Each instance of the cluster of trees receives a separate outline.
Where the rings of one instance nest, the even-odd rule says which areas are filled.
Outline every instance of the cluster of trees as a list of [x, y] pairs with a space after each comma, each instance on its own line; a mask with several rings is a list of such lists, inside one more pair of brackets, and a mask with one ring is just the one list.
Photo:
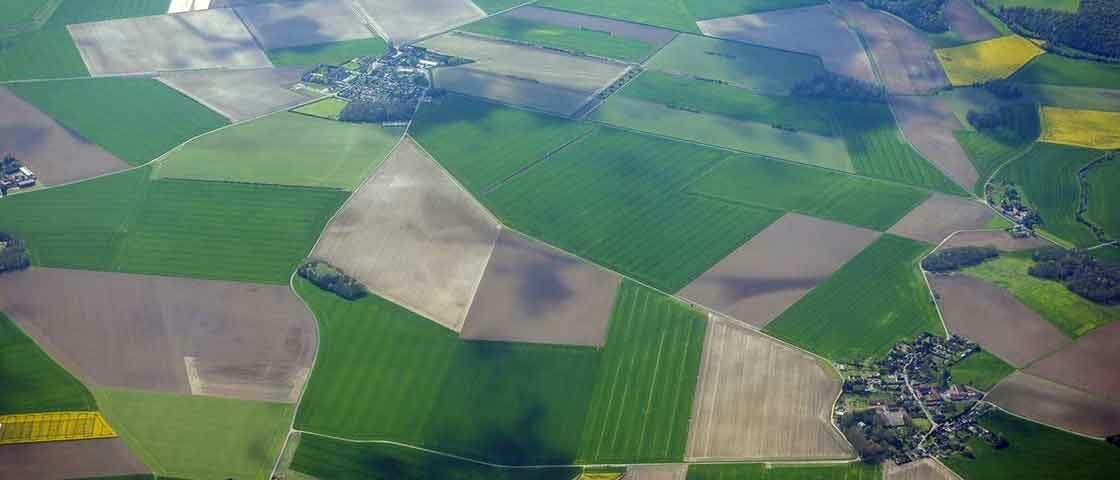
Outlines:
[[[840, 427], [845, 436], [855, 448], [864, 462], [871, 463], [879, 463], [904, 447], [900, 437], [913, 434], [914, 428], [908, 421], [906, 427], [889, 427], [876, 409], [867, 409], [846, 413], [839, 420]], [[860, 428], [861, 421], [865, 426]]]
[[1036, 250], [1032, 256], [1036, 263], [1027, 270], [1032, 276], [1061, 282], [1071, 291], [1084, 298], [1099, 304], [1112, 305], [1120, 304], [1120, 267], [1104, 265], [1100, 263], [1091, 255], [1082, 251], [1069, 251], [1055, 247]]
[[849, 77], [832, 73], [823, 73], [815, 76], [811, 79], [800, 83], [794, 86], [791, 93], [798, 96], [832, 98], [848, 100], [871, 102], [885, 102], [886, 92], [884, 87]]
[[340, 113], [338, 118], [342, 121], [361, 123], [361, 122], [374, 123], [408, 121], [414, 113], [416, 106], [415, 102], [382, 102], [358, 100], [347, 104]]
[[1021, 120], [1018, 106], [1010, 105], [1006, 105], [990, 111], [983, 111], [969, 110], [966, 115], [966, 119], [970, 125], [980, 132], [988, 132], [1001, 129], [1010, 129], [1015, 130]]
[[334, 293], [347, 300], [356, 300], [369, 294], [368, 290], [360, 282], [327, 263], [319, 260], [313, 260], [301, 266], [296, 273], [320, 288]]
[[902, 18], [919, 29], [933, 33], [946, 32], [949, 28], [944, 16], [943, 11], [945, 0], [864, 0], [865, 4], [872, 8], [886, 11]]
[[995, 79], [984, 83], [980, 86], [1000, 99], [1016, 99], [1023, 96], [1023, 89], [1016, 83], [1006, 79]]
[[978, 265], [989, 259], [997, 257], [1000, 253], [994, 246], [964, 246], [944, 249], [927, 256], [922, 262], [923, 269], [931, 272], [940, 273], [954, 271], [964, 268]]
[[1079, 10], [1074, 13], [1045, 8], [1039, 9], [1024, 7], [1001, 7], [993, 11], [1009, 26], [1022, 34], [1042, 39], [1054, 45], [1063, 46], [1105, 57], [1120, 57], [1120, 3], [1115, 0], [1081, 0]]
[[0, 232], [0, 274], [7, 272], [25, 269], [29, 267], [31, 263], [30, 258], [25, 246], [24, 242], [4, 232]]

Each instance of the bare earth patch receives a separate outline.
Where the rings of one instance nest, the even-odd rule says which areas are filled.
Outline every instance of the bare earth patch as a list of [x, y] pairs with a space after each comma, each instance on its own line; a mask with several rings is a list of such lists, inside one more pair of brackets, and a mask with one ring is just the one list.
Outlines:
[[414, 42], [428, 36], [434, 35], [477, 20], [485, 16], [484, 12], [470, 0], [353, 0], [355, 5], [359, 10], [381, 34], [385, 38], [395, 45]]
[[627, 467], [623, 478], [626, 480], [685, 480], [687, 473], [687, 464], [677, 464], [675, 465], [661, 465], [631, 466]]
[[789, 212], [722, 260], [683, 289], [678, 295], [728, 316], [761, 328], [770, 322], [878, 237], [879, 232]]
[[1120, 401], [1120, 376], [1117, 372], [1117, 365], [1120, 365], [1120, 322], [1115, 322], [1098, 328], [1081, 337], [1072, 345], [1032, 365], [1027, 371], [1032, 374], [1043, 377], [1118, 401]]
[[996, 214], [984, 204], [964, 198], [938, 193], [934, 193], [925, 201], [910, 212], [889, 229], [889, 233], [937, 245], [954, 231], [981, 228]]
[[[57, 269], [35, 268], [0, 278], [0, 308], [29, 333], [42, 347], [86, 382], [93, 385], [224, 396], [252, 400], [295, 401], [316, 349], [314, 318], [287, 286], [270, 286], [180, 278]], [[200, 391], [191, 389], [184, 357], [192, 357]]]
[[896, 465], [890, 461], [884, 462], [884, 480], [956, 480], [960, 478], [948, 468], [929, 458], [923, 460], [911, 462], [901, 466]]
[[267, 114], [288, 109], [314, 98], [312, 93], [302, 93], [289, 88], [299, 82], [304, 70], [300, 67], [244, 70], [192, 71], [173, 72], [161, 74], [157, 79], [235, 122], [251, 119]]
[[462, 338], [539, 343], [603, 346], [619, 280], [616, 275], [509, 230], [503, 230], [499, 236], [461, 332]]
[[0, 148], [5, 153], [10, 153], [34, 171], [42, 184], [61, 184], [129, 168], [128, 164], [58, 123], [5, 88], [0, 87]]
[[716, 316], [711, 316], [704, 348], [685, 457], [687, 461], [710, 460], [731, 460], [832, 459], [851, 458], [854, 454], [850, 446], [830, 422], [832, 406], [840, 390], [840, 380], [825, 370], [817, 358], [771, 339], [749, 328]]
[[566, 27], [608, 32], [613, 36], [641, 41], [652, 44], [658, 47], [665, 45], [675, 37], [676, 33], [671, 30], [635, 23], [594, 16], [527, 5], [507, 12], [503, 16], [513, 18]]
[[808, 7], [778, 10], [753, 14], [699, 21], [697, 25], [705, 35], [820, 56], [825, 68], [832, 72], [878, 84], [867, 55], [856, 36], [834, 12], [828, 4]]
[[948, 81], [928, 41], [922, 33], [903, 21], [886, 13], [871, 9], [860, 2], [845, 0], [839, 0], [834, 3], [861, 33], [871, 52], [881, 79], [889, 92], [899, 94], [911, 94], [922, 93], [949, 85]]
[[889, 100], [905, 138], [916, 147], [918, 151], [936, 167], [964, 189], [970, 192], [978, 181], [979, 175], [952, 132], [964, 128], [944, 100], [933, 96], [894, 96]]
[[461, 328], [499, 233], [499, 224], [472, 197], [452, 181], [433, 159], [420, 149], [410, 137], [406, 137], [389, 157], [355, 194], [328, 226], [312, 255], [325, 260], [358, 279], [372, 291], [455, 331]]
[[211, 9], [179, 14], [141, 17], [76, 24], [67, 26], [91, 75], [131, 74], [190, 69], [272, 67], [271, 63], [232, 9]]
[[236, 7], [237, 12], [257, 41], [266, 49], [274, 49], [368, 38], [375, 36], [371, 28], [363, 22], [364, 18], [355, 11], [351, 2], [347, 0], [303, 0]]
[[999, 32], [984, 18], [980, 14], [969, 0], [946, 0], [944, 7], [944, 16], [952, 31], [957, 33], [960, 38], [966, 42], [981, 41], [999, 36]]
[[956, 233], [949, 240], [943, 244], [943, 248], [966, 246], [993, 246], [1004, 251], [1014, 251], [1038, 248], [1053, 245], [1044, 239], [1035, 237], [1029, 238], [1016, 238], [1001, 230], [993, 231], [969, 231]]
[[55, 479], [86, 478], [119, 475], [145, 474], [151, 471], [128, 448], [120, 438], [91, 440], [35, 443], [8, 445], [0, 448], [0, 480]]
[[986, 350], [1017, 367], [1022, 367], [1039, 358], [1069, 344], [1070, 340], [1055, 327], [1018, 301], [1007, 290], [979, 279], [961, 274], [948, 275], [926, 275], [937, 295], [942, 315], [950, 332], [966, 337], [978, 343]]
[[498, 103], [571, 117], [578, 113], [592, 99], [594, 92], [551, 85], [521, 78], [497, 74], [466, 65], [458, 67], [436, 69], [433, 74], [434, 83], [437, 87], [462, 94], [484, 98]]
[[1016, 372], [998, 384], [988, 395], [987, 400], [1015, 414], [1050, 425], [1066, 429], [1089, 436], [1103, 437], [1120, 432], [1120, 403], [1105, 400], [1045, 379], [1020, 372]]

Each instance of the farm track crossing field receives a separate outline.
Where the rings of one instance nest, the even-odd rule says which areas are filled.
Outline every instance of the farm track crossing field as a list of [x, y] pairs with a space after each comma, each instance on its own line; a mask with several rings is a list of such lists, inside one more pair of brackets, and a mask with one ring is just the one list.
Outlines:
[[1111, 112], [1069, 109], [1056, 107], [1042, 106], [1041, 111], [1042, 134], [1038, 141], [1098, 149], [1113, 149], [1120, 148], [1120, 112]]
[[462, 30], [478, 34], [508, 39], [572, 52], [616, 59], [631, 62], [640, 62], [656, 51], [659, 45], [612, 35], [611, 33], [597, 30], [546, 24], [518, 18], [509, 14], [501, 16], [492, 17], [464, 26]]
[[944, 101], [936, 97], [908, 96], [895, 96], [890, 99], [891, 105], [900, 127], [906, 138], [931, 162], [962, 188], [971, 189], [980, 179], [976, 169], [954, 135], [955, 131], [963, 130], [963, 126]]
[[984, 391], [988, 391], [1005, 377], [1015, 371], [1014, 367], [1004, 362], [997, 357], [985, 351], [981, 350], [971, 354], [964, 360], [955, 365], [951, 369], [951, 378], [954, 383], [965, 385]]
[[1082, 434], [1101, 438], [1111, 435], [1120, 429], [1120, 401], [1103, 399], [1069, 387], [1038, 377], [1021, 372], [1016, 372], [992, 389], [985, 399], [1006, 410], [1026, 418]]
[[183, 93], [233, 121], [243, 121], [289, 108], [308, 101], [318, 95], [306, 90], [298, 91], [291, 88], [301, 80], [303, 68], [269, 68], [267, 69], [212, 71], [190, 71], [165, 73], [156, 77], [163, 83]]
[[236, 13], [240, 17], [261, 47], [267, 50], [330, 43], [342, 41], [363, 39], [376, 36], [346, 0], [313, 0], [308, 2], [290, 2], [258, 4], [236, 7]]
[[122, 440], [115, 438], [78, 441], [56, 442], [10, 445], [0, 449], [0, 464], [5, 465], [5, 469], [0, 478], [14, 480], [32, 478], [62, 478], [71, 479], [84, 478], [138, 480], [147, 480], [152, 478], [148, 473], [150, 469], [134, 454]]
[[77, 410], [93, 410], [96, 406], [93, 397], [80, 382], [48, 356], [33, 340], [22, 332], [16, 324], [0, 312], [0, 383], [20, 386], [4, 392], [0, 399], [0, 415], [24, 413]]
[[309, 66], [321, 64], [339, 65], [358, 57], [365, 56], [379, 57], [387, 51], [388, 45], [382, 38], [373, 38], [275, 49], [266, 52], [273, 64], [278, 67], [285, 66]]
[[699, 33], [696, 27], [694, 19], [683, 0], [618, 0], [607, 2], [596, 0], [547, 0], [539, 2], [538, 6], [581, 13], [650, 25], [685, 32]]
[[1120, 161], [1113, 159], [1094, 166], [1088, 173], [1086, 180], [1087, 211], [1085, 215], [1090, 221], [1103, 230], [1109, 238], [1120, 239], [1120, 190], [1115, 188], [1120, 182]]
[[888, 230], [889, 233], [933, 244], [938, 244], [955, 231], [983, 228], [987, 222], [995, 216], [994, 212], [982, 203], [964, 198], [935, 193]]
[[780, 95], [787, 94], [795, 84], [806, 81], [823, 72], [820, 60], [812, 56], [702, 36], [681, 34], [675, 38], [646, 63], [647, 68], [678, 74], [720, 81], [759, 92]]
[[225, 119], [186, 96], [152, 79], [140, 78], [105, 78], [94, 79], [12, 84], [7, 87], [14, 93], [52, 117], [60, 124], [129, 163], [135, 165], [150, 161], [191, 137], [228, 124]]
[[950, 48], [937, 49], [935, 52], [952, 86], [964, 86], [982, 83], [990, 80], [1008, 78], [1035, 57], [1043, 53], [1042, 49], [1026, 38], [1016, 35], [1009, 35], [993, 39]]
[[861, 44], [865, 44], [873, 58], [878, 75], [889, 92], [897, 94], [919, 94], [947, 86], [948, 82], [926, 35], [898, 17], [868, 7], [862, 2], [839, 1], [833, 4], [860, 34]]
[[1120, 380], [1112, 368], [1115, 361], [1120, 360], [1120, 322], [1114, 321], [1109, 324], [1096, 329], [1080, 338], [1072, 345], [1035, 363], [1028, 368], [1027, 373], [1045, 378], [1071, 386], [1114, 401], [1120, 401]]
[[851, 463], [806, 465], [786, 464], [729, 464], [689, 465], [687, 480], [735, 480], [739, 479], [764, 480], [793, 480], [797, 479], [826, 480], [878, 480], [882, 478], [881, 467], [856, 461]]
[[370, 20], [376, 30], [392, 44], [399, 45], [411, 42], [478, 20], [486, 14], [470, 0], [354, 0], [355, 5], [360, 13]]
[[1021, 69], [1012, 77], [1013, 81], [1025, 83], [1108, 89], [1120, 89], [1120, 65], [1088, 60], [1073, 59], [1055, 54], [1045, 54], [1035, 58]]

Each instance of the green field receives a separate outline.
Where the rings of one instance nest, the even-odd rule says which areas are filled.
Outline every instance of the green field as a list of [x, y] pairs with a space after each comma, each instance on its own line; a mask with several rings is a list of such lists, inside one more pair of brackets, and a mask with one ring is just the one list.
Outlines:
[[859, 361], [882, 356], [899, 341], [925, 332], [943, 335], [943, 329], [929, 292], [918, 270], [917, 262], [932, 246], [887, 234], [881, 237], [763, 329], [770, 334], [833, 360]]
[[970, 355], [963, 361], [950, 368], [951, 378], [954, 383], [967, 385], [980, 390], [987, 391], [1005, 377], [1015, 371], [1014, 367], [985, 351], [979, 351]]
[[845, 464], [759, 464], [724, 464], [690, 465], [687, 474], [687, 480], [880, 480], [883, 475], [878, 465], [869, 465], [859, 461]]
[[583, 431], [577, 462], [584, 463], [680, 461], [684, 454], [694, 389], [705, 335], [706, 323], [704, 314], [638, 284], [626, 280], [620, 288], [610, 323], [604, 356]]
[[1097, 304], [1083, 298], [1070, 291], [1060, 283], [1031, 276], [1026, 272], [1034, 262], [1024, 255], [1003, 255], [998, 258], [964, 270], [967, 274], [983, 279], [1006, 289], [1021, 302], [1072, 338], [1076, 338], [1087, 333], [1097, 327], [1107, 324], [1120, 318], [1120, 306], [1106, 306]]
[[518, 230], [666, 291], [677, 291], [780, 216], [780, 212], [684, 194], [681, 190], [729, 154], [718, 150], [610, 129], [601, 129], [563, 149], [480, 199], [504, 222]]
[[656, 70], [726, 82], [762, 93], [785, 95], [797, 84], [824, 72], [821, 60], [816, 57], [741, 43], [694, 35], [679, 35], [647, 62], [647, 67]]
[[593, 129], [593, 125], [568, 121], [549, 116], [501, 106], [451, 94], [444, 97], [437, 103], [424, 104], [414, 119], [409, 134], [469, 190], [478, 196], [527, 166]]
[[1032, 104], [1021, 104], [1009, 107], [1014, 114], [1010, 117], [1014, 120], [1010, 126], [991, 131], [959, 130], [954, 132], [955, 137], [966, 153], [979, 174], [977, 182], [973, 188], [974, 194], [983, 195], [986, 182], [999, 167], [1021, 153], [1037, 139], [1040, 133], [1039, 115], [1036, 106]]
[[268, 50], [267, 54], [272, 63], [276, 66], [290, 66], [294, 65], [311, 66], [322, 64], [340, 65], [358, 57], [367, 56], [379, 57], [388, 51], [388, 44], [378, 36], [372, 38], [302, 46]]
[[1080, 0], [979, 0], [989, 5], [994, 8], [1005, 7], [1024, 7], [1038, 9], [1043, 9], [1047, 8], [1057, 10], [1072, 12], [1076, 12], [1080, 4]]
[[1120, 449], [1102, 441], [1086, 438], [1015, 417], [1000, 411], [992, 411], [981, 420], [981, 425], [1006, 437], [1011, 445], [1001, 450], [996, 450], [979, 439], [969, 443], [976, 459], [957, 457], [947, 458], [944, 463], [964, 478], [969, 480], [992, 479], [1059, 478], [1095, 480], [1115, 478], [1116, 471], [1120, 471]]
[[378, 444], [357, 444], [306, 434], [301, 438], [291, 469], [322, 479], [355, 480], [375, 479], [384, 480], [414, 480], [431, 479], [454, 480], [571, 480], [579, 474], [579, 470], [574, 468], [512, 469], [492, 467], [398, 446]]
[[1120, 112], [1120, 97], [1114, 90], [1097, 88], [1065, 86], [1044, 84], [1019, 84], [1024, 93], [1025, 97], [1038, 104], [1066, 108], [1105, 111]]
[[774, 10], [805, 7], [827, 3], [827, 0], [726, 0], [722, 1], [700, 0], [683, 0], [690, 13], [700, 20], [705, 19], [733, 16]]
[[35, 22], [43, 17], [45, 12], [49, 12], [52, 4], [58, 3], [58, 0], [7, 0], [0, 8], [0, 32], [2, 32], [7, 28]]
[[336, 97], [328, 97], [313, 103], [297, 108], [291, 111], [296, 113], [331, 120], [338, 120], [340, 112], [348, 105], [348, 102]]
[[12, 91], [48, 114], [63, 125], [133, 165], [145, 163], [161, 155], [190, 138], [228, 124], [224, 118], [182, 94], [153, 79], [141, 78], [99, 78], [95, 79], [12, 84], [8, 86]]
[[1021, 69], [1012, 77], [1012, 81], [1027, 83], [1037, 83], [1081, 87], [1120, 89], [1120, 65], [1116, 64], [1074, 59], [1054, 54], [1046, 54], [1036, 58]]
[[1120, 183], [1120, 161], [1112, 159], [1095, 166], [1089, 171], [1086, 179], [1087, 193], [1087, 210], [1085, 215], [1093, 224], [1102, 229], [1110, 239], [1120, 239], [1120, 188], [1116, 188]]
[[695, 19], [689, 12], [683, 0], [614, 0], [607, 2], [600, 0], [546, 0], [537, 4], [539, 6], [577, 12], [658, 26], [685, 32], [700, 33], [695, 24]]
[[81, 411], [96, 410], [96, 405], [93, 396], [77, 379], [53, 360], [13, 322], [0, 311], [0, 386], [0, 415], [57, 411]]
[[294, 407], [289, 404], [104, 388], [95, 390], [96, 397], [107, 419], [125, 442], [157, 475], [190, 478], [236, 478], [240, 480], [267, 479], [280, 450]]
[[163, 159], [154, 169], [155, 178], [175, 178], [333, 188], [355, 190], [366, 177], [388, 154], [403, 133], [403, 128], [332, 121], [286, 112], [280, 113], [222, 130], [195, 140]]
[[928, 197], [928, 193], [901, 185], [751, 156], [742, 155], [726, 159], [690, 186], [689, 193], [736, 203], [795, 212], [879, 230], [886, 230]]
[[586, 54], [617, 59], [630, 62], [641, 62], [655, 51], [657, 46], [649, 43], [613, 35], [607, 32], [540, 23], [511, 17], [499, 16], [487, 18], [462, 27], [461, 30], [494, 37], [505, 38], [563, 50], [580, 54]]

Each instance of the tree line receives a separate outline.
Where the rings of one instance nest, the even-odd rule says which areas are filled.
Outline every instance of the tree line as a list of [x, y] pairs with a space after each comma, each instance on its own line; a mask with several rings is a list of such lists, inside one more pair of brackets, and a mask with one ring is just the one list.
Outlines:
[[30, 255], [29, 255], [24, 242], [4, 232], [0, 232], [0, 274], [11, 271], [22, 270], [27, 268], [31, 265]]
[[986, 8], [994, 13], [1011, 28], [1021, 34], [1044, 40], [1051, 44], [1070, 48], [1105, 57], [1120, 58], [1120, 0], [1081, 0], [1079, 8], [1075, 13], [1046, 8], [1040, 9], [1025, 7], [1003, 7], [993, 8], [985, 3]]
[[897, 15], [916, 27], [929, 33], [940, 33], [948, 31], [949, 27], [944, 17], [944, 5], [946, 0], [864, 0], [865, 4], [872, 8], [882, 10]]

